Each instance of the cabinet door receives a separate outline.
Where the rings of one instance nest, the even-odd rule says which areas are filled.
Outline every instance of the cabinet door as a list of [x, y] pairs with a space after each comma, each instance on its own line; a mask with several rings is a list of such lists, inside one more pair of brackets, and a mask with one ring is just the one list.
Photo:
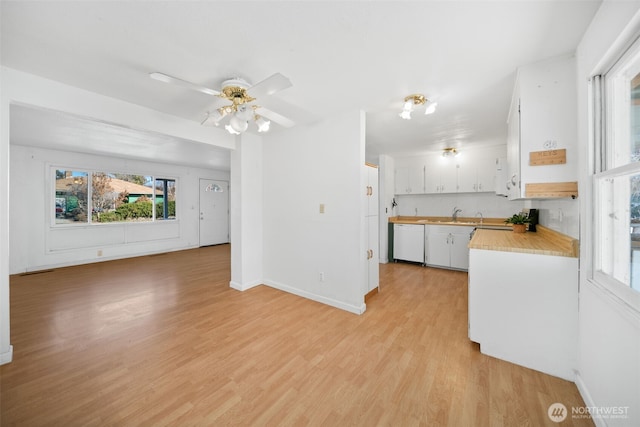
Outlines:
[[367, 218], [368, 232], [368, 246], [370, 252], [367, 255], [367, 292], [368, 292], [379, 286], [379, 245], [378, 216], [372, 216]]
[[443, 159], [445, 160], [440, 166], [440, 193], [455, 193], [458, 191], [457, 178], [457, 171], [458, 165], [454, 163], [451, 159]]
[[495, 192], [496, 188], [495, 180], [496, 174], [496, 161], [495, 157], [486, 157], [480, 159], [476, 170], [477, 174], [476, 187], [476, 191], [481, 192]]
[[410, 194], [409, 175], [409, 168], [404, 168], [398, 168], [395, 170], [394, 183], [395, 194]]
[[428, 265], [450, 267], [450, 250], [449, 243], [451, 234], [447, 230], [443, 231], [441, 226], [435, 226], [431, 228], [427, 239], [428, 243], [427, 261], [428, 260]]
[[458, 192], [462, 192], [466, 193], [471, 192], [475, 192], [479, 191], [477, 181], [477, 169], [475, 165], [465, 164], [460, 164], [458, 170]]
[[424, 193], [424, 166], [418, 166], [416, 167], [409, 168], [409, 183], [412, 194], [420, 194]]
[[461, 230], [451, 234], [450, 246], [451, 252], [450, 256], [451, 260], [451, 267], [454, 268], [467, 270], [469, 265], [469, 252], [468, 245], [469, 243], [471, 230], [466, 227], [459, 227], [464, 230]]
[[378, 169], [370, 166], [365, 166], [366, 180], [365, 196], [366, 204], [364, 211], [366, 216], [378, 216], [378, 204], [379, 200], [378, 189]]
[[506, 182], [508, 196], [510, 200], [516, 199], [520, 198], [520, 118], [520, 100], [516, 99], [510, 110], [508, 127], [507, 146], [507, 184]]
[[425, 175], [424, 181], [425, 193], [430, 194], [438, 193], [440, 189], [440, 172], [437, 167], [432, 164], [427, 164], [425, 167]]

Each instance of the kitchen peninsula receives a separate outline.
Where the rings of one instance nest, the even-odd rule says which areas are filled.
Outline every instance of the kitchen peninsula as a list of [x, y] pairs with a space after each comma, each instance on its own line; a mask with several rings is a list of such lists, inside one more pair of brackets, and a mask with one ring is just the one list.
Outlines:
[[518, 233], [494, 230], [477, 230], [469, 244], [469, 339], [480, 344], [482, 353], [562, 378], [573, 381], [577, 364], [578, 308], [578, 242], [574, 239], [539, 225], [536, 232]]

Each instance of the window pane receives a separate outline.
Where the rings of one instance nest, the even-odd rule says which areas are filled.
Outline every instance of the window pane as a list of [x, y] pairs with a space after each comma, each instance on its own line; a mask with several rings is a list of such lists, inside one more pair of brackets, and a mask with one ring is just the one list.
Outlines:
[[[174, 179], [156, 178], [155, 182], [156, 198], [156, 219], [159, 220], [176, 219], [176, 184]], [[167, 203], [164, 203], [166, 199]]]
[[630, 129], [631, 155], [630, 162], [636, 162], [640, 161], [640, 72], [632, 78], [630, 82]]
[[607, 168], [613, 168], [640, 161], [640, 49], [630, 50], [629, 57], [619, 63], [607, 76], [609, 80], [608, 89], [609, 93], [608, 102], [608, 137], [611, 142], [608, 153], [612, 160]]
[[598, 216], [599, 228], [598, 233], [600, 240], [596, 246], [600, 252], [598, 270], [612, 277], [618, 281], [640, 291], [640, 174], [600, 179], [598, 185], [600, 204]]
[[88, 178], [88, 174], [85, 172], [57, 169], [55, 172], [56, 183], [55, 188], [55, 224], [87, 223], [88, 219], [87, 214]]
[[153, 207], [152, 195], [153, 191], [150, 184], [153, 180], [150, 176], [135, 175], [129, 174], [103, 173], [92, 173], [92, 194], [93, 210], [92, 221], [101, 223], [112, 222], [139, 222], [152, 221]]

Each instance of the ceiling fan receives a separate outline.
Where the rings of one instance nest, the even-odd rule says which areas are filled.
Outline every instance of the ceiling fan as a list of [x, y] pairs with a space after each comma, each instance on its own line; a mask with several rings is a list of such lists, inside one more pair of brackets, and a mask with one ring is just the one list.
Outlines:
[[249, 125], [249, 121], [254, 120], [259, 132], [265, 132], [269, 130], [270, 122], [272, 121], [284, 127], [292, 127], [295, 123], [286, 117], [255, 103], [257, 100], [292, 86], [290, 80], [278, 72], [253, 86], [241, 78], [232, 78], [223, 82], [220, 90], [216, 90], [205, 87], [171, 76], [157, 72], [153, 72], [148, 75], [153, 79], [163, 82], [172, 84], [214, 96], [218, 98], [213, 105], [213, 110], [209, 111], [201, 124], [214, 123], [217, 127], [225, 118], [229, 117], [228, 124], [224, 127], [229, 133], [238, 135], [246, 131]]

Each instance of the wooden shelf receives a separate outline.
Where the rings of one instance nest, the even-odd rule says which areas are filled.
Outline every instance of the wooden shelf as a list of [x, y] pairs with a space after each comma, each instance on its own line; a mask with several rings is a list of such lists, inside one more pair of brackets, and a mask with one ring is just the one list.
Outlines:
[[574, 199], [578, 197], [578, 182], [557, 182], [555, 183], [531, 183], [525, 184], [525, 198], [561, 198], [570, 197]]

